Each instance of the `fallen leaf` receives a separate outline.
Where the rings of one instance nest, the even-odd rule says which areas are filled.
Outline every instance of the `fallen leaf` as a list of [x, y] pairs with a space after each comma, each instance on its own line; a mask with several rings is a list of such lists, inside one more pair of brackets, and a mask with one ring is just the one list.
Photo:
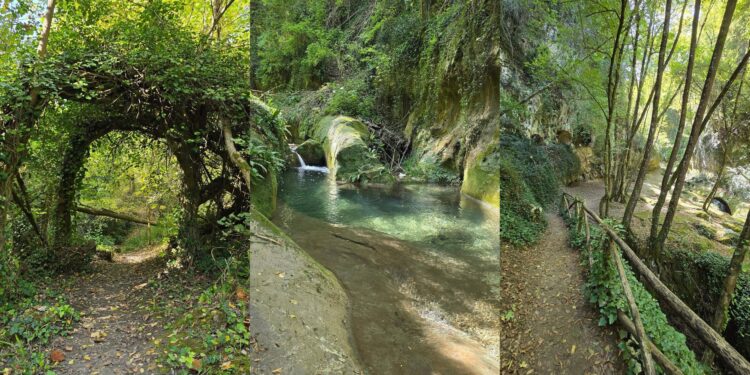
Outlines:
[[88, 355], [84, 355], [83, 359], [86, 361], [90, 361], [91, 359], [92, 358]]
[[285, 277], [285, 273], [283, 272], [279, 272], [275, 274], [280, 278], [284, 278]]
[[524, 361], [522, 361], [519, 365], [520, 368], [524, 368], [528, 367], [528, 364]]
[[227, 370], [231, 368], [233, 366], [231, 361], [225, 361], [227, 362], [223, 362], [220, 367], [221, 367], [222, 370]]
[[237, 300], [242, 301], [247, 301], [248, 296], [246, 292], [243, 287], [238, 287], [235, 292], [235, 296]]
[[69, 352], [73, 350], [73, 347], [69, 346], [66, 346], [64, 349], [64, 350]]
[[193, 359], [192, 363], [191, 365], [192, 369], [196, 370], [200, 370], [202, 365], [202, 363], [200, 359]]
[[276, 368], [278, 369], [275, 369], [271, 372], [274, 374], [281, 374], [282, 369], [280, 368]]
[[571, 350], [571, 354], [574, 354], [576, 351], [576, 345], [572, 345]]
[[65, 357], [65, 356], [64, 352], [58, 349], [53, 349], [50, 353], [50, 360], [53, 362], [60, 362], [64, 361]]
[[96, 331], [91, 333], [90, 337], [95, 341], [93, 342], [103, 342], [105, 337], [107, 336], [107, 333], [104, 332], [100, 330], [98, 330]]

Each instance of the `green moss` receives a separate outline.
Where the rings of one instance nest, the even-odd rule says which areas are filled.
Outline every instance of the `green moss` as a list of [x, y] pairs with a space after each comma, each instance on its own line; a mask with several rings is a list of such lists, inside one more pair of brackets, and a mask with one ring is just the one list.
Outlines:
[[363, 122], [347, 116], [326, 116], [319, 121], [313, 132], [313, 137], [322, 144], [326, 159], [326, 163], [331, 172], [336, 175], [336, 179], [352, 182], [383, 181], [389, 179], [390, 175], [385, 167], [379, 160], [375, 152], [369, 148], [368, 144], [371, 140], [371, 136], [367, 127]]
[[495, 207], [500, 207], [500, 194], [499, 190], [500, 184], [499, 165], [500, 155], [496, 144], [492, 144], [483, 151], [479, 153], [473, 160], [467, 160], [461, 191], [470, 196], [488, 203]]
[[276, 208], [276, 205], [278, 185], [276, 174], [273, 170], [270, 170], [263, 179], [259, 178], [255, 179], [251, 198], [253, 205], [257, 211], [268, 217], [272, 216]]
[[306, 164], [311, 165], [318, 165], [326, 163], [326, 158], [325, 153], [321, 144], [317, 140], [313, 139], [309, 139], [304, 142], [298, 145], [295, 151], [302, 157]]

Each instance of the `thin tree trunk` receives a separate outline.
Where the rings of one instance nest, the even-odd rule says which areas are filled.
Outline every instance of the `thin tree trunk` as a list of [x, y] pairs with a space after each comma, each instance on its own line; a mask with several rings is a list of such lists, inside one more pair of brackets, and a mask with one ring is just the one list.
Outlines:
[[666, 167], [663, 177], [659, 196], [652, 212], [652, 218], [649, 243], [651, 243], [656, 239], [662, 208], [669, 190], [668, 186], [674, 164], [677, 158], [681, 145], [682, 138], [687, 117], [687, 112], [695, 60], [695, 55], [697, 47], [697, 38], [700, 16], [701, 0], [695, 0], [691, 40], [688, 63], [686, 71], [684, 89], [681, 104], [680, 114], [677, 131], [674, 142]]
[[[5, 176], [0, 186], [0, 253], [4, 252], [6, 243], [5, 230], [7, 223], [7, 217], [12, 198], [13, 180], [23, 159], [25, 147], [28, 140], [29, 132], [22, 129], [24, 125], [33, 126], [39, 100], [39, 87], [30, 87], [30, 100], [27, 112], [20, 112], [18, 117], [9, 121], [9, 128], [6, 132], [7, 136], [3, 143], [7, 159], [1, 172]], [[47, 6], [44, 18], [43, 27], [37, 49], [39, 59], [43, 60], [46, 55], [47, 47], [56, 4], [56, 0], [48, 0]]]
[[657, 71], [657, 75], [654, 86], [654, 95], [652, 107], [652, 117], [642, 159], [634, 185], [633, 190], [628, 200], [623, 218], [623, 224], [628, 230], [631, 219], [638, 201], [650, 158], [654, 140], [655, 131], [658, 124], [659, 109], [659, 105], [663, 75], [666, 65], [665, 59], [667, 45], [667, 41], [669, 37], [669, 29], [672, 1], [667, 0], [665, 8], [664, 22], [658, 60]]
[[[624, 139], [628, 138], [631, 111], [636, 80], [636, 74], [638, 58], [638, 48], [640, 36], [640, 9], [635, 9], [636, 14], [635, 19], [636, 28], [634, 37], [632, 58], [631, 62], [630, 81], [628, 92], [628, 100], [626, 108], [626, 115], [624, 123], [626, 127], [624, 130]], [[623, 172], [623, 167], [624, 163], [622, 161], [624, 150], [620, 150], [615, 165], [615, 175], [612, 195], [611, 199], [615, 201], [621, 200], [623, 191], [617, 187], [622, 186]], [[615, 131], [615, 141], [617, 141], [617, 131]], [[636, 108], [633, 112], [637, 112]]]
[[727, 151], [725, 150], [722, 154], [722, 160], [720, 164], [720, 167], [717, 173], [716, 178], [711, 190], [707, 196], [702, 206], [702, 209], [707, 212], [708, 212], [710, 205], [716, 194], [721, 183], [726, 167], [728, 157], [727, 156]]
[[622, 54], [622, 50], [624, 46], [621, 40], [625, 37], [624, 33], [625, 15], [627, 7], [627, 0], [621, 0], [620, 5], [620, 11], [618, 15], [618, 24], [609, 68], [607, 89], [608, 99], [608, 112], [606, 118], [605, 143], [605, 174], [604, 178], [605, 182], [605, 191], [604, 195], [600, 201], [599, 209], [600, 215], [607, 217], [612, 187], [611, 175], [612, 159], [612, 144], [610, 135], [616, 106], [617, 96], [617, 91], [619, 83], [619, 72], [620, 58]]
[[[652, 250], [657, 254], [661, 253], [679, 204], [679, 200], [682, 193], [689, 164], [692, 157], [700, 135], [703, 129], [704, 118], [722, 56], [729, 29], [738, 0], [728, 0], [714, 49], [701, 96], [696, 112], [691, 132], [681, 164], [681, 168], [677, 169], [677, 177], [670, 201], [668, 210], [658, 236], [652, 245]], [[743, 59], [745, 63], [748, 61]]]
[[738, 242], [730, 262], [726, 277], [724, 281], [724, 285], [719, 299], [717, 308], [714, 313], [713, 317], [711, 321], [711, 325], [718, 333], [723, 333], [728, 322], [728, 314], [731, 303], [736, 287], [737, 282], [748, 248], [748, 240], [750, 240], [750, 211], [749, 211]]

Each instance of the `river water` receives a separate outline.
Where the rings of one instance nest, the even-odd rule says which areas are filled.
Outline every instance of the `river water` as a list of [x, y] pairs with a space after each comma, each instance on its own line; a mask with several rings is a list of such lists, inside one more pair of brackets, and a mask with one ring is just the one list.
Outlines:
[[362, 188], [340, 186], [328, 174], [306, 170], [292, 170], [284, 174], [280, 187], [281, 204], [274, 221], [314, 258], [337, 276], [350, 298], [352, 341], [366, 370], [373, 374], [496, 374], [499, 355], [499, 245], [497, 212], [461, 195], [457, 188], [420, 185]]

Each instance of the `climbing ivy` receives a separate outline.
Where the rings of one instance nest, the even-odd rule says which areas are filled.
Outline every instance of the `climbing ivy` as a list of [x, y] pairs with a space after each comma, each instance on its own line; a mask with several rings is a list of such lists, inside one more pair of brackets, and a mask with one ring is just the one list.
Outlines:
[[[686, 374], [701, 374], [710, 373], [709, 367], [698, 361], [695, 355], [687, 345], [685, 336], [670, 325], [658, 302], [639, 281], [628, 264], [624, 261], [624, 266], [628, 280], [641, 316], [647, 336], [668, 358]], [[600, 314], [599, 326], [612, 325], [617, 319], [617, 311], [621, 310], [629, 314], [622, 287], [616, 270], [608, 255], [609, 237], [601, 228], [593, 225], [590, 229], [590, 244], [592, 265], [589, 269], [585, 290], [589, 302], [596, 306]], [[640, 353], [634, 340], [626, 334], [622, 334], [621, 349], [630, 373], [636, 374], [641, 372]], [[588, 264], [589, 255], [586, 244], [585, 231], [577, 231], [577, 219], [565, 217], [570, 229], [570, 243], [572, 247], [580, 249], [583, 263]], [[612, 220], [607, 220], [604, 224], [622, 233], [621, 225]]]

